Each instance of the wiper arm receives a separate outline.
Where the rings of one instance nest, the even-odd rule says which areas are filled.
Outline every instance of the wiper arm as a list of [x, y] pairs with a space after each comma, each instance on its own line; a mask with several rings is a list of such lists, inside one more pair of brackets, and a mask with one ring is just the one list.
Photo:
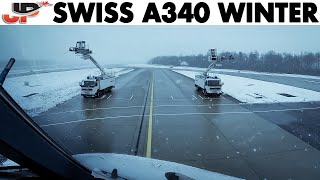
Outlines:
[[7, 75], [15, 62], [15, 59], [13, 58], [11, 58], [6, 66], [3, 70], [0, 76], [0, 86], [2, 86], [5, 80]]

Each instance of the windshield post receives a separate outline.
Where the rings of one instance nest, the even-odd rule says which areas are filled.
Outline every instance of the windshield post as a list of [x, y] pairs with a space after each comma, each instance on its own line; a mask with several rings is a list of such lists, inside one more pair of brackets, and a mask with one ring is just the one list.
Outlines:
[[13, 58], [11, 58], [6, 66], [3, 70], [0, 76], [0, 84], [1, 86], [4, 82], [7, 75], [15, 62], [15, 59]]

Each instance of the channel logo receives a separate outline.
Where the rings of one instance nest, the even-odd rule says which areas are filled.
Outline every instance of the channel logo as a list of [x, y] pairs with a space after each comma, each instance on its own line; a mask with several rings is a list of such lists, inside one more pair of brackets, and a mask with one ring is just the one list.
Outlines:
[[34, 17], [38, 15], [41, 8], [43, 7], [52, 6], [52, 4], [49, 4], [48, 1], [44, 2], [43, 0], [42, 2], [34, 3], [12, 3], [12, 10], [15, 15], [11, 16], [8, 14], [3, 14], [2, 17], [3, 21], [8, 24], [13, 24], [18, 22], [21, 24], [26, 24], [27, 22], [27, 18], [30, 17]]

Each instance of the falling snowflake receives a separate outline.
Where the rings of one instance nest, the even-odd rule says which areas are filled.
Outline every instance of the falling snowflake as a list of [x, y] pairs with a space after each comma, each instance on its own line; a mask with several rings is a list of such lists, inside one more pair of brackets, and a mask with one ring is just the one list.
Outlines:
[[158, 152], [158, 149], [154, 149], [153, 152], [156, 153]]

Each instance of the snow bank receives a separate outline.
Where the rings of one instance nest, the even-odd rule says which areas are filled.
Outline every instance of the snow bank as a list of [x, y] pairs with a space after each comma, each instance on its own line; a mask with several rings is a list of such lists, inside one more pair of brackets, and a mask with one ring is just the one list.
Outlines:
[[[89, 74], [94, 75], [99, 75], [100, 71], [96, 69], [91, 68], [89, 69], [77, 70], [58, 72], [46, 73], [23, 76], [5, 79], [4, 87], [6, 90], [27, 113], [31, 116], [35, 116], [65, 101], [70, 99], [75, 96], [80, 94], [79, 82], [83, 79]], [[134, 69], [113, 68], [111, 69], [106, 69], [106, 71], [111, 73], [115, 73], [116, 77], [129, 72]]]
[[[320, 101], [320, 93], [315, 91], [299, 88], [281, 84], [269, 82], [247, 78], [240, 77], [221, 74], [218, 74], [224, 83], [223, 88], [223, 92], [237, 99], [242, 102], [247, 103], [264, 103], [287, 102], [301, 102], [316, 101]], [[177, 70], [173, 70], [176, 72], [184, 75], [193, 79], [194, 79], [196, 74], [200, 72]], [[291, 95], [296, 97], [287, 97], [279, 94], [284, 93]]]
[[[116, 72], [116, 77], [118, 77], [122, 75], [130, 72], [134, 70], [135, 69], [124, 69]], [[119, 69], [121, 68], [116, 68]], [[116, 69], [115, 67], [114, 69]]]
[[[302, 78], [311, 79], [320, 80], [320, 78], [319, 76], [303, 75], [297, 74], [293, 74], [275, 73], [259, 72], [253, 71], [243, 70], [225, 69], [215, 69], [210, 71], [219, 72], [228, 72], [237, 73], [254, 74], [260, 75], [273, 76], [291, 77], [298, 78]], [[190, 67], [173, 67], [173, 69], [182, 70], [200, 71], [202, 71], [206, 70], [206, 68]]]

